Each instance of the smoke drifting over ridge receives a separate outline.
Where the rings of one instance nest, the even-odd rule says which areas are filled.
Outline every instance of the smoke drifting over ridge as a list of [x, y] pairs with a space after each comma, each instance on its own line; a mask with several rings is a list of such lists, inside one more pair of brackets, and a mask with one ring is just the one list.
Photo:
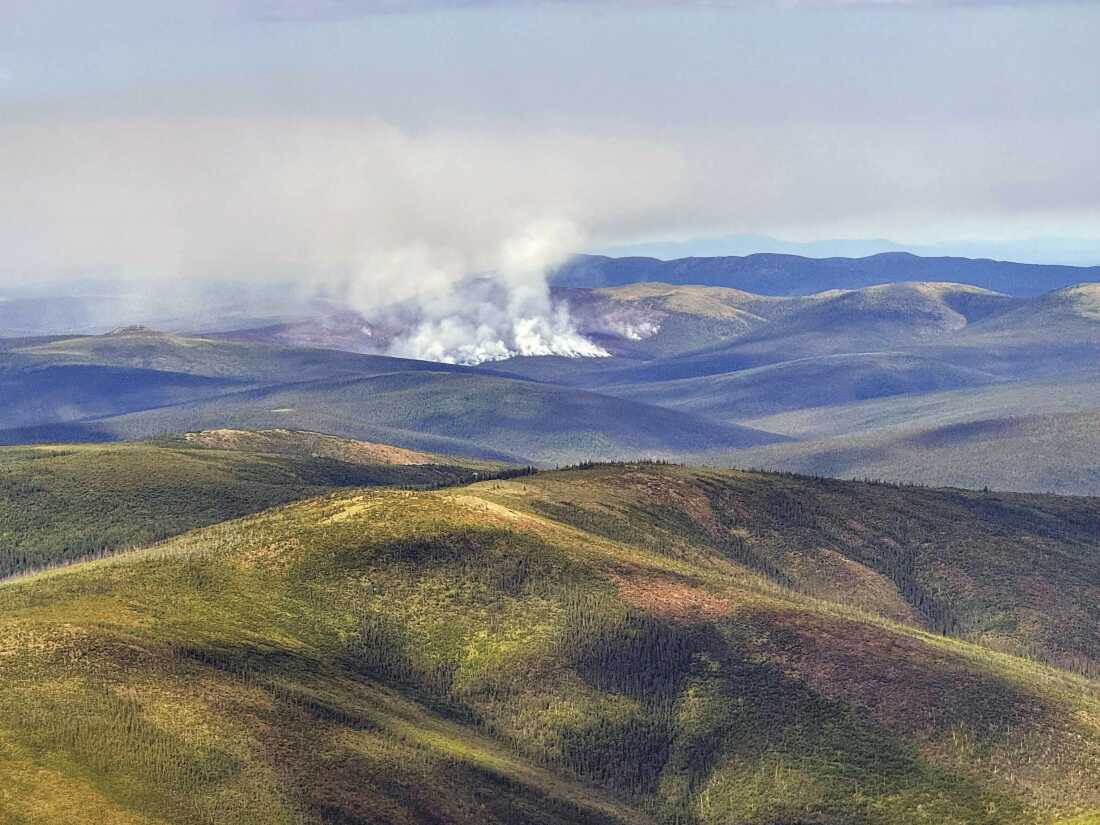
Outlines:
[[[290, 282], [303, 303], [320, 290], [369, 319], [384, 323], [398, 306], [406, 325], [389, 345], [390, 353], [463, 364], [520, 355], [600, 356], [606, 353], [576, 332], [565, 307], [552, 303], [544, 275], [580, 247], [591, 230], [606, 231], [610, 215], [621, 226], [671, 194], [677, 158], [656, 145], [556, 135], [549, 139], [519, 135], [492, 137], [456, 132], [412, 136], [382, 123], [358, 120], [253, 118], [127, 118], [65, 124], [30, 121], [0, 128], [0, 156], [10, 200], [0, 231], [5, 267], [25, 279], [92, 273], [146, 284], [235, 279]], [[652, 169], [643, 189], [618, 170]]]

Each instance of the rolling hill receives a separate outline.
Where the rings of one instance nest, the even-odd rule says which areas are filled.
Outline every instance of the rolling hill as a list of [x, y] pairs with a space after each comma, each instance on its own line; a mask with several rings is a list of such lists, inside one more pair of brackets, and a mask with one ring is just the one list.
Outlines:
[[1028, 381], [1007, 382], [907, 396], [891, 396], [783, 412], [748, 420], [800, 440], [807, 440], [910, 428], [923, 429], [999, 418], [1017, 418], [1035, 414], [1039, 415], [1086, 412], [1100, 408], [1100, 371], [1094, 369], [1057, 378]]
[[980, 370], [961, 366], [922, 354], [884, 352], [845, 354], [795, 359], [761, 367], [684, 379], [604, 387], [611, 394], [681, 410], [721, 421], [736, 422], [786, 411], [848, 404], [874, 398], [917, 395], [958, 388], [987, 386], [999, 381], [998, 377]]
[[1023, 303], [1011, 311], [998, 314], [976, 328], [977, 333], [991, 335], [1002, 334], [1008, 336], [1018, 334], [1020, 330], [1056, 329], [1059, 335], [1095, 341], [1100, 322], [1100, 282], [1077, 284], [1047, 293]]
[[836, 291], [795, 298], [770, 300], [773, 318], [736, 337], [682, 353], [594, 373], [597, 379], [613, 383], [645, 383], [728, 373], [796, 360], [833, 355], [881, 353], [908, 353], [1013, 378], [1053, 371], [1092, 366], [1089, 343], [1097, 339], [1096, 328], [1085, 341], [1058, 336], [1058, 325], [1044, 327], [1025, 322], [1013, 327], [1010, 340], [991, 340], [989, 334], [998, 319], [1032, 303], [960, 284], [917, 282], [879, 285], [851, 291]]
[[1100, 280], [1100, 266], [1074, 267], [951, 257], [922, 257], [903, 252], [887, 252], [860, 258], [810, 258], [796, 255], [764, 253], [745, 256], [685, 258], [667, 261], [643, 257], [610, 258], [605, 256], [579, 255], [560, 267], [551, 277], [555, 285], [566, 287], [611, 287], [646, 282], [730, 287], [764, 295], [801, 295], [833, 289], [858, 289], [877, 284], [911, 281], [956, 282], [1023, 297], [1036, 295], [1082, 282]]
[[112, 415], [134, 410], [170, 405], [184, 401], [224, 394], [248, 385], [237, 380], [161, 370], [111, 366], [71, 364], [73, 365], [27, 366], [21, 369], [0, 369], [0, 395], [4, 400], [0, 415], [0, 428], [34, 427]]
[[[758, 295], [740, 289], [645, 282], [600, 289], [558, 288], [554, 296], [570, 304], [578, 327], [616, 355], [612, 359], [518, 358], [477, 369], [291, 345], [280, 339], [288, 327], [184, 337], [130, 326], [102, 336], [10, 340], [0, 344], [0, 388], [13, 400], [0, 409], [0, 442], [107, 441], [218, 427], [314, 430], [445, 454], [552, 465], [582, 460], [654, 457], [741, 466], [748, 464], [905, 479], [906, 453], [923, 432], [970, 423], [969, 433], [1007, 420], [1100, 410], [1092, 400], [1100, 349], [1100, 286], [1084, 283], [1031, 297], [1015, 297], [955, 282], [901, 282], [795, 296]], [[993, 473], [987, 477], [923, 463], [913, 479], [1037, 490], [1095, 492], [1088, 472], [1072, 473], [1071, 440], [1044, 438], [1031, 463], [1008, 475], [1013, 456], [1006, 452], [972, 464]], [[363, 332], [348, 318], [316, 340]], [[1006, 450], [1016, 442], [1006, 438], [977, 441], [988, 451]], [[315, 330], [303, 321], [291, 337], [308, 341]], [[778, 447], [790, 438], [812, 443]], [[1034, 422], [1018, 432], [1038, 432]]]
[[912, 395], [899, 395], [790, 410], [739, 420], [794, 438], [789, 447], [757, 448], [726, 455], [724, 463], [745, 467], [756, 467], [850, 478], [877, 478], [916, 483], [1085, 495], [1100, 495], [1100, 428], [1100, 376], [1095, 372], [1079, 372], [1052, 380], [1006, 382]]
[[282, 428], [317, 431], [443, 453], [518, 462], [565, 463], [586, 458], [673, 457], [710, 449], [729, 449], [781, 441], [784, 437], [631, 401], [511, 376], [498, 371], [328, 350], [277, 346], [257, 342], [171, 335], [129, 327], [107, 335], [31, 342], [2, 353], [12, 361], [2, 380], [24, 389], [18, 402], [0, 412], [0, 443], [15, 444], [43, 441], [104, 441], [145, 438], [184, 431], [226, 427], [242, 429]]
[[736, 465], [846, 478], [868, 478], [923, 484], [1049, 492], [1079, 495], [1100, 495], [1100, 407], [1086, 412], [1013, 416], [1004, 415], [935, 426], [890, 429], [748, 450], [728, 456]]
[[1093, 464], [1100, 450], [1089, 424], [1100, 407], [1096, 366], [1100, 361], [1100, 285], [1081, 284], [1022, 300], [963, 285], [905, 282], [796, 298], [754, 296], [737, 290], [645, 283], [593, 291], [620, 306], [642, 308], [657, 326], [670, 307], [698, 312], [702, 318], [734, 307], [752, 312], [759, 322], [734, 337], [694, 351], [677, 352], [674, 328], [658, 331], [648, 352], [635, 347], [630, 358], [619, 358], [588, 369], [572, 370], [565, 363], [500, 365], [543, 380], [557, 380], [723, 422], [747, 425], [805, 442], [724, 454], [699, 453], [687, 459], [736, 466], [756, 466], [846, 477], [1085, 494], [1100, 493]]
[[622, 287], [586, 290], [562, 290], [559, 294], [568, 302], [581, 329], [589, 334], [616, 333], [627, 342], [619, 341], [617, 354], [655, 358], [685, 355], [690, 363], [744, 342], [762, 342], [765, 348], [780, 340], [790, 349], [808, 356], [909, 346], [947, 337], [982, 319], [1004, 314], [1025, 303], [1002, 294], [962, 284], [934, 282], [884, 283], [853, 290], [832, 290], [784, 298], [754, 294], [737, 289], [644, 282]]
[[808, 823], [1083, 824], [1100, 814], [1100, 689], [1094, 680], [1013, 654], [1022, 652], [1087, 673], [1096, 665], [1098, 584], [1095, 501], [936, 491], [646, 465], [566, 471], [433, 492], [343, 491], [198, 530], [148, 549], [0, 585], [0, 729], [0, 820], [38, 825], [100, 823], [323, 825], [338, 823]]
[[[711, 449], [731, 449], [786, 440], [782, 437], [746, 427], [718, 423], [684, 413], [599, 394], [528, 381], [480, 374], [438, 373], [424, 370], [410, 373], [397, 372], [371, 377], [312, 382], [245, 392], [88, 422], [87, 435], [94, 439], [125, 439], [146, 438], [185, 430], [224, 427], [247, 429], [278, 427], [319, 431], [456, 455], [545, 464], [567, 463], [585, 458], [669, 457]], [[36, 433], [0, 432], [0, 439], [19, 441]], [[65, 433], [78, 438], [81, 431], [71, 427]]]
[[348, 376], [376, 375], [401, 369], [405, 372], [426, 369], [441, 372], [461, 372], [467, 368], [450, 365], [329, 350], [232, 340], [213, 336], [177, 335], [139, 327], [125, 327], [104, 335], [56, 338], [41, 342], [33, 341], [12, 351], [27, 363], [41, 366], [90, 365], [180, 373], [266, 385]]
[[0, 577], [141, 545], [192, 529], [322, 493], [336, 487], [389, 485], [424, 486], [458, 482], [501, 469], [497, 466], [480, 463], [462, 464], [459, 460], [329, 436], [284, 431], [247, 432], [220, 430], [194, 433], [155, 442], [94, 445], [53, 444], [0, 448]]

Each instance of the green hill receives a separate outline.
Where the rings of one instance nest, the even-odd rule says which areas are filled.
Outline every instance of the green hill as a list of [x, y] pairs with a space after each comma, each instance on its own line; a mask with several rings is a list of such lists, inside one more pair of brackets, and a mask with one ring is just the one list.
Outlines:
[[156, 442], [94, 445], [46, 445], [0, 448], [0, 577], [148, 543], [192, 529], [322, 493], [335, 487], [379, 485], [431, 485], [472, 478], [475, 472], [497, 469], [488, 465], [456, 466], [457, 460], [398, 450], [391, 447], [309, 434], [288, 432], [240, 433], [221, 431]]
[[626, 465], [546, 474], [435, 492], [343, 491], [188, 533], [156, 547], [0, 585], [0, 776], [0, 820], [16, 823], [332, 824], [337, 823], [882, 823], [1087, 823], [1100, 813], [1100, 690], [1098, 682], [968, 641], [986, 640], [1087, 669], [1097, 654], [1096, 505], [1083, 500], [944, 492], [649, 465]]

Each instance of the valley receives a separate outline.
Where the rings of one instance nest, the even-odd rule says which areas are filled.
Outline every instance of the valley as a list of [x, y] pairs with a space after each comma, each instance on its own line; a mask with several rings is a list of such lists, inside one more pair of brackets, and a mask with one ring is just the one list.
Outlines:
[[[420, 361], [361, 351], [369, 337], [350, 337], [357, 323], [346, 315], [217, 333], [167, 333], [133, 325], [97, 335], [2, 339], [0, 387], [9, 401], [0, 412], [0, 443], [133, 440], [220, 427], [308, 430], [440, 453], [547, 467], [582, 461], [649, 458], [966, 487], [1098, 495], [1100, 484], [1091, 463], [1075, 468], [1075, 447], [1095, 441], [1091, 419], [1100, 409], [1096, 378], [1100, 355], [1100, 286], [1084, 283], [1039, 294], [1006, 294], [962, 283], [902, 281], [797, 294], [758, 294], [734, 287], [637, 282], [623, 286], [558, 288], [553, 293], [582, 333], [611, 355], [603, 358], [515, 357], [468, 366]], [[645, 278], [653, 269], [627, 260], [617, 277]], [[916, 259], [904, 275], [932, 270], [939, 263]], [[1067, 277], [1072, 268], [1052, 268], [1049, 277]], [[960, 272], [987, 271], [953, 262]]]

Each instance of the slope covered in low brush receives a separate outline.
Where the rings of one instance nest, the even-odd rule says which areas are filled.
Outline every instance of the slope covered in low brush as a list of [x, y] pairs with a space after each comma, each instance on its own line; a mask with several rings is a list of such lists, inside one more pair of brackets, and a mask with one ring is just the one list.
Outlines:
[[[927, 629], [937, 619], [914, 589], [946, 540], [971, 542], [943, 562], [957, 577], [980, 551], [994, 557], [1028, 546], [1036, 580], [1065, 568], [1041, 563], [1045, 556], [1079, 557], [1071, 575], [1094, 581], [1081, 503], [1036, 497], [998, 498], [650, 465], [627, 465], [551, 473], [436, 492], [344, 491], [197, 531], [152, 548], [0, 586], [0, 735], [0, 819], [28, 823], [506, 823], [958, 823], [1085, 823], [1100, 812], [1100, 692], [1095, 681]], [[965, 515], [950, 536], [920, 532], [950, 515]], [[913, 570], [887, 560], [903, 559], [910, 546]]]
[[454, 459], [310, 433], [216, 431], [147, 443], [125, 443], [93, 446], [61, 444], [0, 448], [0, 577], [143, 544], [188, 530], [261, 510], [278, 504], [319, 494], [335, 487], [387, 485], [429, 486], [474, 478], [477, 471], [498, 469], [489, 465], [457, 466]]
[[929, 488], [768, 473], [696, 470], [649, 465], [633, 469], [599, 465], [584, 473], [542, 474], [524, 484], [523, 506], [592, 532], [669, 553], [690, 553], [699, 547], [711, 548], [798, 593], [842, 603], [995, 648], [1094, 673], [1100, 668], [1100, 499]]

